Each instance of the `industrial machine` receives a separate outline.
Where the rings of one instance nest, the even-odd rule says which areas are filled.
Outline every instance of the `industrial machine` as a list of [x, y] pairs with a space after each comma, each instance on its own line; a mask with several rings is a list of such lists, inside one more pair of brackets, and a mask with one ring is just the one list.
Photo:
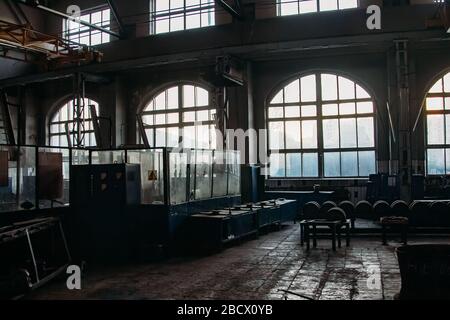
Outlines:
[[123, 164], [116, 164], [73, 165], [71, 169], [72, 177], [70, 185], [71, 201], [71, 206], [75, 216], [72, 220], [77, 230], [73, 245], [78, 251], [78, 257], [89, 260], [95, 258], [99, 259], [120, 258], [126, 258], [131, 253], [130, 246], [132, 242], [133, 230], [133, 222], [128, 211], [129, 207], [139, 205], [141, 200], [140, 166], [135, 164]]
[[231, 151], [191, 150], [174, 150], [167, 148], [147, 148], [149, 149], [90, 150], [89, 165], [72, 165], [71, 170], [72, 177], [70, 190], [71, 206], [74, 218], [71, 224], [75, 227], [72, 231], [74, 246], [79, 249], [79, 257], [85, 259], [138, 257], [155, 255], [155, 251], [159, 253], [167, 253], [185, 241], [187, 220], [192, 214], [208, 210], [233, 206], [240, 203], [240, 177], [239, 152]]

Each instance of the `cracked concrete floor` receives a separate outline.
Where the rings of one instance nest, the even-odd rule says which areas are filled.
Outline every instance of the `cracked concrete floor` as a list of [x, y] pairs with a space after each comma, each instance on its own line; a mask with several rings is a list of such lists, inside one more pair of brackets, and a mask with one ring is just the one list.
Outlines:
[[[225, 300], [238, 299], [305, 299], [293, 293], [309, 298], [324, 300], [328, 299], [339, 300], [372, 300], [391, 299], [400, 290], [400, 276], [394, 248], [401, 244], [393, 240], [386, 246], [381, 246], [381, 237], [365, 238], [353, 238], [350, 247], [332, 251], [330, 240], [323, 239], [318, 241], [318, 247], [308, 252], [299, 243], [299, 225], [289, 225], [278, 231], [263, 235], [256, 239], [237, 244], [219, 253], [204, 257], [172, 259], [161, 263], [152, 263], [128, 266], [120, 266], [90, 270], [82, 277], [82, 289], [78, 291], [70, 291], [65, 288], [65, 281], [56, 281], [30, 295], [28, 299], [49, 299], [53, 300], [80, 299], [204, 299], [221, 299]], [[430, 240], [421, 238], [409, 243], [449, 243], [448, 239], [434, 238]], [[287, 290], [292, 293], [286, 293], [281, 290]]]

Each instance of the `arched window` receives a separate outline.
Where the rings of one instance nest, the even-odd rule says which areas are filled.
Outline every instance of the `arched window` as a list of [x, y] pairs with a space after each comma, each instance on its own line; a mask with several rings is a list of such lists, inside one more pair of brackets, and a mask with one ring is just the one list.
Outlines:
[[205, 89], [201, 87], [189, 84], [181, 84], [164, 90], [156, 95], [154, 99], [148, 104], [142, 113], [142, 117], [143, 123], [148, 140], [151, 147], [173, 147], [177, 146], [182, 142], [184, 148], [215, 149], [216, 144], [214, 119], [216, 111], [212, 106], [209, 92]]
[[279, 178], [300, 177], [323, 177], [327, 178], [338, 177], [366, 177], [376, 171], [375, 151], [374, 104], [369, 94], [359, 85], [344, 77], [331, 74], [314, 73], [294, 80], [289, 83], [274, 96], [267, 109], [267, 117], [269, 134], [270, 170], [270, 176]]
[[[74, 115], [75, 109], [73, 100], [71, 100], [58, 109], [51, 119], [49, 126], [50, 138], [50, 146], [64, 147], [68, 146], [68, 138], [71, 139], [72, 146], [76, 145], [75, 141], [76, 137], [75, 133], [73, 131], [75, 126]], [[92, 147], [96, 146], [96, 142], [92, 120], [89, 106], [94, 104], [98, 116], [99, 112], [99, 106], [96, 101], [85, 98], [84, 101], [84, 108], [83, 117], [84, 123], [81, 131], [83, 139], [83, 146], [88, 147]]]
[[426, 148], [427, 170], [427, 175], [435, 175], [450, 174], [450, 71], [434, 84], [427, 94], [425, 103], [426, 105]]

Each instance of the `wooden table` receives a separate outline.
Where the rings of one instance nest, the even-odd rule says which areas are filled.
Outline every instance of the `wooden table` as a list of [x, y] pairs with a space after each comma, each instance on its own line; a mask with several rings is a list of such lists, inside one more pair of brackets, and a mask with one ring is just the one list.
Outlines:
[[342, 221], [331, 221], [323, 219], [316, 219], [312, 220], [304, 220], [300, 222], [301, 238], [301, 245], [303, 246], [306, 241], [307, 250], [310, 250], [310, 240], [311, 236], [310, 234], [312, 229], [313, 248], [317, 248], [317, 227], [327, 227], [331, 229], [332, 235], [332, 247], [333, 251], [336, 251], [336, 239], [337, 237], [338, 247], [341, 248], [341, 230], [344, 225], [346, 229], [346, 247], [350, 246], [350, 234], [351, 220], [349, 219]]

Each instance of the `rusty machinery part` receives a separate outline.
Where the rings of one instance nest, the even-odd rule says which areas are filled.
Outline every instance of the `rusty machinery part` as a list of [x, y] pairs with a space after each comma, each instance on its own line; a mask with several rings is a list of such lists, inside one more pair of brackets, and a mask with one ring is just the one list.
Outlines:
[[[89, 47], [78, 44], [59, 37], [42, 33], [35, 30], [28, 24], [16, 24], [0, 20], [0, 47], [2, 47], [3, 57], [30, 62], [35, 62], [44, 70], [52, 69], [71, 64], [85, 64], [94, 62], [97, 63], [102, 61], [103, 55], [102, 53]], [[7, 54], [11, 50], [22, 53], [22, 57], [13, 56]]]

